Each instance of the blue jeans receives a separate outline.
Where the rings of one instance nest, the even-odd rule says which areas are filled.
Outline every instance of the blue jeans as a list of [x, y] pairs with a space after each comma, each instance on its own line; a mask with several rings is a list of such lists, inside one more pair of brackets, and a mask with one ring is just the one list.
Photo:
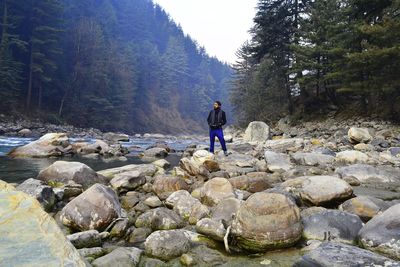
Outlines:
[[222, 128], [218, 128], [220, 129], [210, 129], [210, 152], [212, 153], [214, 152], [214, 148], [215, 138], [216, 136], [218, 138], [221, 144], [223, 151], [227, 151], [227, 150], [223, 134], [223, 132]]

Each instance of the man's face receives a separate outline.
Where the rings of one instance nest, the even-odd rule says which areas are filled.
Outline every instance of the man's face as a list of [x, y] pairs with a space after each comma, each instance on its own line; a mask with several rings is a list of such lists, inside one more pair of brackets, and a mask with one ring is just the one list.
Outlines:
[[213, 105], [214, 109], [218, 109], [219, 107], [218, 103], [214, 103]]

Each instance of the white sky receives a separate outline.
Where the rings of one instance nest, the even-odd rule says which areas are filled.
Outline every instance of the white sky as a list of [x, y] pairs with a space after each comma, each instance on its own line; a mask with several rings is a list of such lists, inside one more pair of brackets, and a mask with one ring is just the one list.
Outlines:
[[171, 17], [176, 23], [181, 25], [183, 31], [197, 41], [199, 45], [204, 47], [210, 56], [215, 56], [222, 61], [230, 63], [234, 63], [236, 59], [235, 52], [244, 42], [250, 38], [248, 32], [252, 25], [256, 10], [255, 10], [258, 0], [152, 0], [161, 6]]

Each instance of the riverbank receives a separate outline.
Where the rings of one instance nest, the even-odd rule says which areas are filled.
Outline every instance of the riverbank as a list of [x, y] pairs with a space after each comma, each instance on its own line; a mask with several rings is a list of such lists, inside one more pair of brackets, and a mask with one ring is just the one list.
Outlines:
[[[400, 215], [400, 127], [384, 121], [368, 121], [357, 118], [340, 122], [330, 120], [317, 122], [297, 123], [281, 120], [273, 129], [260, 122], [252, 122], [245, 131], [231, 128], [224, 131], [232, 140], [228, 144], [229, 156], [225, 157], [218, 147], [216, 154], [207, 153], [207, 145], [193, 144], [187, 145], [177, 166], [171, 166], [165, 159], [171, 147], [156, 142], [142, 152], [148, 163], [142, 164], [131, 164], [121, 167], [95, 171], [82, 165], [65, 162], [57, 162], [41, 171], [38, 176], [6, 192], [0, 190], [6, 200], [8, 194], [19, 195], [16, 190], [21, 190], [35, 197], [56, 221], [66, 237], [58, 239], [58, 244], [65, 243], [70, 255], [76, 255], [75, 263], [88, 261], [94, 266], [107, 266], [111, 261], [126, 262], [128, 266], [253, 266], [293, 266], [328, 265], [334, 262], [338, 266], [358, 266], [368, 264], [399, 266], [400, 250], [399, 225], [396, 220]], [[26, 242], [18, 245], [30, 252]], [[17, 236], [30, 236], [22, 230]], [[28, 212], [23, 218], [33, 218]]]

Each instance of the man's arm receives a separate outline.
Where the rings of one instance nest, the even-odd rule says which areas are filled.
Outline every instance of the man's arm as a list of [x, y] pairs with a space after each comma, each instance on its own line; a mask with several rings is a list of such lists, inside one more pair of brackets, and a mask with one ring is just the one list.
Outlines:
[[224, 111], [222, 111], [222, 125], [225, 125], [227, 121], [226, 120], [226, 115]]
[[210, 125], [211, 121], [211, 110], [210, 112], [207, 119], [208, 125]]

